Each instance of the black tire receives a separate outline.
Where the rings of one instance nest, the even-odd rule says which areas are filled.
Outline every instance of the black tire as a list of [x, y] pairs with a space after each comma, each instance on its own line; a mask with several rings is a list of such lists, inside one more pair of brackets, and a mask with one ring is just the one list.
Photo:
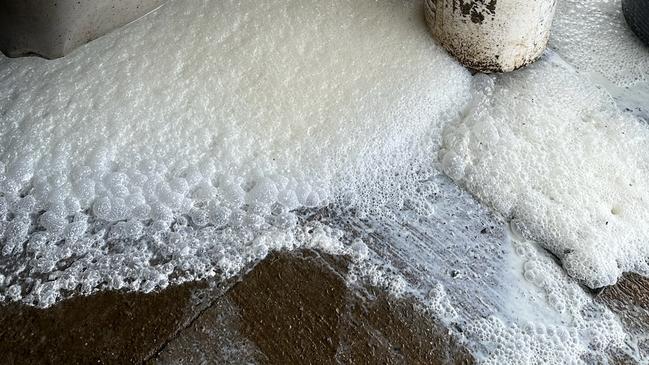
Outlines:
[[649, 47], [649, 0], [622, 0], [622, 6], [625, 18], [630, 27], [639, 38]]

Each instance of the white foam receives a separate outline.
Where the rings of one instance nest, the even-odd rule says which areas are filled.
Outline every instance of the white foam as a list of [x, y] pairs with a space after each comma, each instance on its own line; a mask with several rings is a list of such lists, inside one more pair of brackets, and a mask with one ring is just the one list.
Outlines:
[[[261, 1], [171, 1], [163, 10], [57, 61], [0, 59], [0, 298], [46, 307], [68, 295], [106, 289], [149, 291], [175, 283], [217, 275], [228, 277], [274, 250], [313, 247], [356, 258], [349, 278], [385, 288], [394, 295], [412, 295], [447, 325], [461, 325], [476, 356], [487, 363], [588, 361], [589, 351], [601, 357], [625, 339], [619, 321], [561, 272], [549, 256], [536, 251], [530, 242], [513, 242], [523, 261], [506, 262], [508, 250], [496, 236], [479, 231], [500, 224], [458, 189], [418, 171], [435, 167], [441, 126], [464, 109], [465, 118], [447, 127], [440, 163], [446, 173], [509, 218], [525, 237], [537, 239], [562, 258], [569, 273], [594, 287], [612, 282], [625, 270], [646, 271], [647, 241], [647, 131], [632, 116], [618, 111], [612, 99], [588, 80], [587, 71], [603, 72], [620, 86], [642, 79], [641, 72], [617, 70], [605, 59], [578, 58], [587, 49], [578, 44], [593, 30], [587, 17], [570, 24], [565, 10], [560, 12], [553, 45], [572, 58], [584, 74], [552, 55], [528, 69], [507, 76], [477, 76], [472, 86], [470, 75], [431, 41], [418, 2], [337, 0], [330, 2], [286, 0]], [[342, 231], [317, 222], [302, 222], [295, 210], [331, 204], [336, 207], [361, 206], [358, 216], [387, 221], [384, 242], [358, 239], [343, 244]], [[637, 50], [625, 43], [620, 49], [633, 57]], [[595, 10], [610, 6], [602, 1], [587, 3]], [[415, 276], [427, 285], [409, 286]], [[519, 317], [534, 323], [531, 331]], [[574, 0], [560, 6], [578, 6]]]
[[465, 118], [445, 130], [442, 164], [448, 175], [465, 186], [479, 198], [516, 223], [525, 236], [541, 242], [559, 257], [570, 274], [593, 288], [613, 284], [622, 273], [628, 271], [649, 272], [646, 260], [649, 255], [649, 167], [649, 129], [631, 115], [620, 112], [611, 97], [555, 55], [549, 54], [546, 59], [520, 72], [498, 77], [476, 76], [478, 94]]
[[[473, 321], [467, 325], [466, 336], [477, 342], [487, 351], [476, 351], [476, 355], [482, 364], [503, 364], [507, 363], [528, 364], [574, 364], [605, 363], [604, 359], [612, 355], [630, 351], [627, 342], [629, 338], [620, 321], [604, 304], [598, 303], [575, 282], [569, 279], [549, 255], [539, 251], [535, 244], [515, 236], [512, 240], [514, 254], [509, 258], [516, 274], [523, 277], [509, 285], [511, 298], [521, 294], [531, 299], [520, 299], [511, 305], [518, 307], [526, 301], [533, 301], [534, 306], [528, 319], [524, 316], [529, 313], [519, 309], [511, 311], [516, 314], [511, 318], [495, 315]], [[528, 281], [530, 288], [524, 288], [520, 281]], [[544, 312], [543, 319], [535, 318], [539, 312]], [[536, 295], [540, 295], [538, 300], [532, 300]]]
[[[69, 291], [89, 293], [100, 288], [148, 290], [222, 272], [229, 275], [274, 248], [297, 246], [295, 208], [325, 205], [340, 197], [357, 202], [385, 202], [393, 192], [380, 187], [410, 182], [404, 174], [417, 170], [415, 157], [428, 154], [446, 114], [460, 108], [469, 97], [470, 75], [432, 42], [417, 2], [389, 1], [171, 1], [161, 11], [82, 48], [62, 60], [0, 59], [0, 162], [0, 205], [5, 281], [0, 294], [45, 307]], [[285, 241], [257, 244], [267, 235]], [[353, 247], [356, 256], [364, 256], [362, 245]], [[17, 296], [8, 290], [20, 284]]]
[[559, 3], [550, 45], [559, 55], [550, 51], [538, 64], [514, 74], [491, 78], [478, 76], [475, 99], [465, 119], [445, 131], [445, 149], [440, 156], [442, 167], [448, 176], [463, 184], [474, 194], [509, 219], [514, 219], [525, 234], [540, 242], [561, 258], [568, 272], [591, 287], [613, 284], [624, 271], [648, 272], [646, 260], [649, 255], [649, 230], [644, 223], [649, 219], [647, 185], [648, 130], [644, 123], [649, 102], [645, 97], [649, 72], [649, 51], [628, 28], [623, 17], [619, 0], [600, 0], [578, 1], [567, 0]]
[[600, 363], [624, 355], [630, 361], [641, 361], [645, 356], [637, 344], [642, 334], [637, 337], [627, 332], [617, 316], [576, 281], [568, 276], [555, 259], [537, 243], [529, 241], [510, 229], [498, 218], [442, 176], [434, 176], [420, 185], [419, 193], [409, 197], [421, 205], [425, 202], [434, 207], [434, 216], [411, 206], [403, 208], [385, 207], [395, 215], [381, 214], [362, 220], [352, 217], [342, 217], [342, 226], [353, 227], [348, 238], [360, 236], [369, 246], [369, 259], [353, 264], [348, 279], [351, 285], [360, 281], [383, 288], [392, 294], [408, 298], [418, 307], [445, 325], [451, 335], [466, 347], [480, 364], [583, 364]]
[[635, 36], [626, 23], [622, 11], [621, 0], [563, 0], [558, 2], [556, 16], [554, 21], [550, 43], [550, 47], [559, 52], [562, 57], [578, 68], [591, 72], [597, 72], [603, 75], [620, 86], [629, 86], [639, 82], [649, 82], [649, 59], [647, 47]]

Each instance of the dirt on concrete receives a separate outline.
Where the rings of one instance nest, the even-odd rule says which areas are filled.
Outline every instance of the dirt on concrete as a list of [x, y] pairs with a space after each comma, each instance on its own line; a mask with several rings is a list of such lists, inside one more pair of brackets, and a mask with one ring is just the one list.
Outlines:
[[0, 364], [80, 364], [139, 363], [149, 354], [162, 345], [167, 338], [185, 324], [192, 311], [191, 299], [194, 291], [205, 284], [195, 284], [172, 287], [160, 293], [150, 294], [107, 292], [88, 297], [76, 297], [65, 301], [47, 309], [41, 309], [15, 304], [0, 307]]
[[[329, 256], [313, 251], [275, 254], [262, 262], [233, 287], [185, 331], [152, 359], [150, 363], [173, 364], [208, 363], [231, 363], [234, 353], [242, 363], [250, 361], [271, 364], [471, 364], [473, 360], [466, 350], [455, 341], [444, 328], [409, 299], [397, 299], [376, 288], [349, 288], [345, 281], [349, 261], [345, 258]], [[218, 329], [223, 322], [228, 322], [228, 334]], [[224, 342], [228, 344], [229, 351], [222, 351]], [[198, 352], [195, 344], [206, 344]]]
[[[621, 280], [615, 285], [605, 288], [597, 295], [596, 300], [605, 304], [616, 314], [618, 315], [627, 332], [638, 340], [638, 346], [641, 351], [645, 353], [649, 353], [649, 339], [646, 334], [649, 333], [649, 279], [636, 274], [625, 274]], [[621, 364], [630, 364], [635, 362], [625, 354], [613, 354], [615, 362]]]
[[[474, 360], [446, 329], [411, 299], [394, 297], [379, 288], [350, 286], [346, 281], [350, 261], [344, 257], [334, 257], [314, 251], [273, 254], [236, 280], [220, 284], [201, 282], [172, 287], [154, 294], [106, 292], [89, 297], [76, 297], [44, 310], [17, 304], [0, 306], [0, 364], [239, 364], [250, 363], [273, 364], [472, 364]], [[626, 275], [617, 285], [603, 290], [595, 297], [618, 314], [630, 334], [641, 334], [649, 332], [649, 279], [636, 275]], [[613, 362], [622, 364], [632, 362], [625, 354], [612, 354]], [[649, 348], [649, 341], [640, 344], [643, 349]]]
[[447, 330], [422, 310], [414, 300], [396, 298], [377, 288], [348, 286], [345, 279], [350, 262], [347, 258], [330, 256], [314, 251], [273, 254], [235, 281], [216, 286], [206, 282], [177, 286], [152, 294], [107, 292], [88, 297], [73, 298], [47, 309], [40, 309], [14, 304], [0, 308], [0, 343], [1, 363], [12, 364], [238, 364], [244, 363], [287, 364], [467, 364], [474, 362], [466, 350], [454, 340]]

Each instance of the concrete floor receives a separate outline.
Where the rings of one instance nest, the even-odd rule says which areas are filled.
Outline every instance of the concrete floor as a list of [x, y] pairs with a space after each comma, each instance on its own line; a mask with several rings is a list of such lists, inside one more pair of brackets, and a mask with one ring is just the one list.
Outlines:
[[[471, 364], [473, 360], [466, 350], [452, 338], [444, 327], [430, 318], [416, 302], [405, 299], [397, 299], [374, 287], [350, 288], [344, 284], [349, 260], [307, 250], [298, 252], [273, 254], [237, 280], [219, 285], [202, 282], [173, 287], [155, 294], [141, 294], [108, 292], [88, 297], [77, 297], [45, 310], [13, 304], [0, 308], [0, 350], [5, 364], [85, 364], [90, 363], [113, 364], [229, 364], [252, 363], [281, 364], [301, 363], [334, 364]], [[614, 287], [605, 289], [597, 295], [597, 299], [619, 314], [630, 332], [647, 331], [649, 324], [649, 279], [630, 274]], [[621, 355], [615, 357], [617, 363], [628, 363], [628, 359]]]
[[369, 364], [379, 362], [391, 364], [468, 364], [473, 362], [471, 356], [449, 336], [443, 326], [431, 320], [415, 302], [394, 298], [375, 288], [350, 288], [345, 285], [344, 277], [349, 260], [308, 250], [299, 252], [273, 254], [236, 282], [214, 287], [205, 282], [173, 287], [156, 294], [103, 293], [90, 297], [74, 298], [45, 310], [16, 305], [0, 308], [0, 320], [4, 324], [0, 334], [0, 351], [6, 364], [80, 364], [91, 363], [114, 364], [191, 364], [258, 363], [279, 364], [302, 363], [340, 363]]

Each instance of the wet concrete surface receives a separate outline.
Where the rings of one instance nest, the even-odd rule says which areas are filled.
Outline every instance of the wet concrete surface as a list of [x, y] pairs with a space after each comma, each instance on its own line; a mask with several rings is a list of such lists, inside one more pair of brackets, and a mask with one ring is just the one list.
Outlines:
[[[472, 364], [474, 360], [446, 329], [413, 300], [394, 297], [375, 287], [350, 287], [345, 279], [350, 263], [349, 258], [332, 256], [311, 250], [273, 254], [239, 278], [223, 284], [201, 282], [172, 287], [157, 293], [148, 294], [107, 292], [88, 297], [75, 297], [48, 309], [40, 309], [14, 304], [0, 307], [0, 342], [1, 364], [244, 364], [248, 363], [279, 364]], [[616, 286], [604, 289], [597, 296], [597, 300], [607, 304], [620, 317], [630, 333], [646, 333], [649, 329], [649, 279], [628, 274]], [[630, 363], [629, 359], [621, 354], [613, 357], [617, 363]]]
[[[351, 287], [345, 279], [351, 262], [345, 257], [336, 257], [310, 250], [296, 252], [273, 254], [240, 277], [225, 283], [198, 282], [174, 287], [152, 294], [105, 292], [89, 297], [75, 297], [48, 309], [39, 309], [16, 304], [0, 306], [0, 364], [244, 364], [251, 363], [274, 364], [471, 364], [475, 360], [452, 335], [414, 300], [394, 297], [372, 286]], [[596, 297], [619, 316], [631, 335], [649, 332], [649, 279], [636, 275], [626, 275], [616, 286], [605, 288]], [[625, 354], [613, 354], [614, 363], [633, 363]], [[649, 340], [639, 346], [648, 349]]]
[[331, 256], [308, 250], [299, 252], [273, 254], [239, 279], [221, 286], [211, 286], [205, 282], [178, 286], [153, 294], [103, 293], [89, 297], [73, 298], [46, 310], [16, 305], [3, 306], [0, 310], [0, 319], [3, 325], [0, 335], [0, 351], [6, 364], [84, 364], [91, 363], [114, 364], [238, 364], [242, 363], [299, 364], [471, 364], [473, 360], [466, 350], [453, 339], [446, 330], [412, 300], [394, 298], [381, 290], [370, 287], [349, 288], [344, 278], [349, 265], [348, 258]]
[[429, 317], [412, 301], [394, 298], [375, 288], [351, 288], [346, 285], [344, 277], [349, 263], [345, 258], [335, 257], [311, 251], [303, 251], [298, 253], [276, 254], [265, 260], [235, 285], [196, 321], [156, 355], [149, 363], [171, 364], [255, 362], [273, 364], [422, 364], [473, 363], [472, 359], [465, 350], [452, 339], [444, 328]]
[[[597, 300], [607, 305], [614, 313], [618, 315], [628, 333], [638, 340], [638, 348], [646, 354], [649, 349], [649, 339], [646, 334], [649, 333], [649, 279], [636, 274], [627, 274], [614, 286], [604, 288], [597, 296]], [[618, 363], [633, 363], [628, 357], [623, 354], [618, 354], [619, 359]]]
[[174, 287], [157, 294], [144, 294], [109, 292], [102, 293], [89, 297], [76, 297], [45, 310], [16, 304], [0, 307], [0, 352], [2, 356], [0, 362], [8, 364], [74, 364], [97, 363], [138, 363], [157, 348], [187, 320], [196, 309], [191, 304], [192, 293], [202, 285], [194, 284]]

